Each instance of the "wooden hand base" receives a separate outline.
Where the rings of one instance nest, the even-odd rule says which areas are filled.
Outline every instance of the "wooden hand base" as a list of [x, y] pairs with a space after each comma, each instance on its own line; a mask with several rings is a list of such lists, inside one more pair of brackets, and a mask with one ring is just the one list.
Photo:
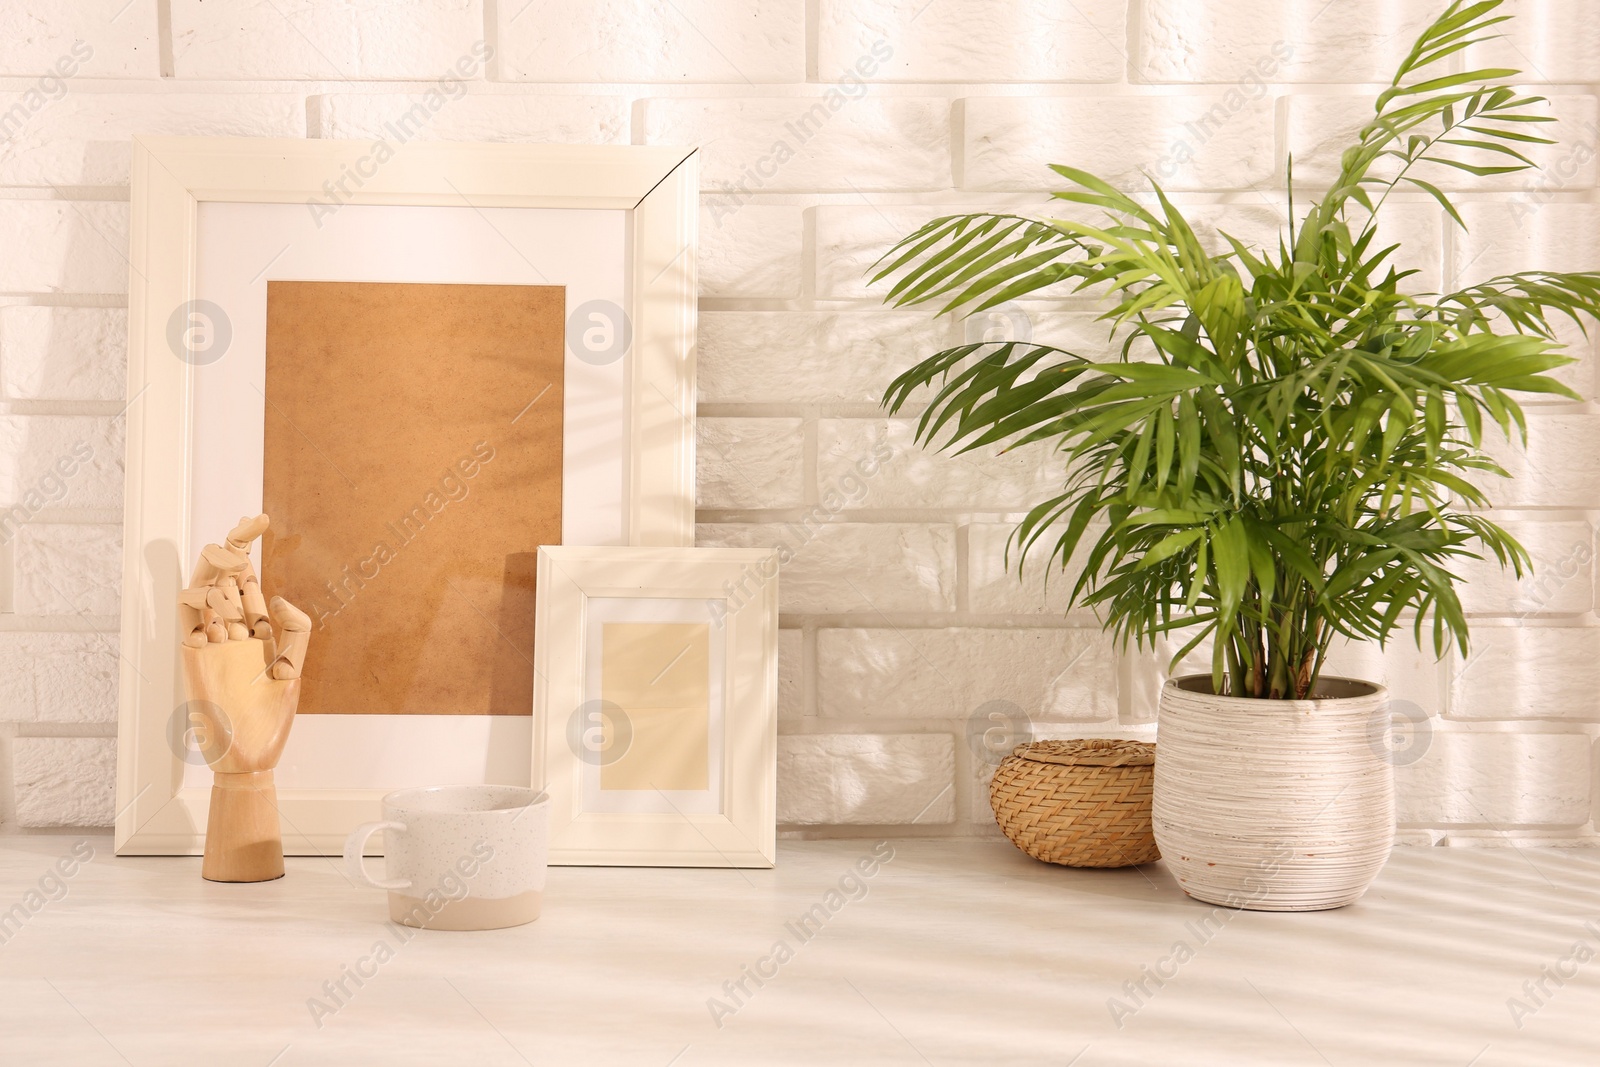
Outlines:
[[204, 879], [222, 882], [250, 882], [276, 879], [285, 874], [273, 772], [287, 740], [302, 683], [300, 678], [281, 680], [269, 677], [270, 648], [262, 639], [248, 638], [181, 649], [190, 720], [203, 729], [208, 763], [214, 773], [202, 870]]
[[273, 773], [271, 769], [244, 773], [215, 772], [210, 802], [202, 872], [203, 879], [221, 882], [258, 882], [281, 878], [285, 872]]

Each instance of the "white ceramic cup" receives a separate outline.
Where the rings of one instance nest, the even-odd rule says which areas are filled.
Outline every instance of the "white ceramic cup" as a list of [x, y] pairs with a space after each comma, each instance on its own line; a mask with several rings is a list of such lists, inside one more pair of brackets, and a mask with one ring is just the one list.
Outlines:
[[[389, 793], [382, 801], [383, 820], [360, 825], [349, 835], [344, 848], [345, 869], [357, 884], [388, 891], [391, 920], [408, 926], [446, 930], [485, 930], [531, 923], [540, 913], [548, 859], [548, 795], [526, 787], [471, 785], [404, 789]], [[379, 830], [385, 833], [386, 879], [374, 879], [366, 872], [362, 858], [369, 838]]]

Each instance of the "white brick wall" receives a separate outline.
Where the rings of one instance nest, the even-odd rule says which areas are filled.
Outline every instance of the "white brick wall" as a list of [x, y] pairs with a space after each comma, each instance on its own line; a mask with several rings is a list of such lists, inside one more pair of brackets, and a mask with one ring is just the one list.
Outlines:
[[1436, 16], [1443, 6], [1422, 0], [1340, 0], [1332, 4], [1294, 5], [1275, 0], [1146, 0], [1133, 42], [1135, 69], [1141, 80], [1172, 83], [1199, 82], [1243, 83], [1259, 62], [1278, 60], [1277, 70], [1268, 79], [1283, 82], [1388, 82], [1397, 63], [1406, 55], [1417, 33]]
[[1482, 732], [1436, 732], [1427, 753], [1414, 763], [1397, 770], [1397, 818], [1401, 824], [1469, 824], [1498, 830], [1511, 826], [1580, 826], [1591, 818], [1592, 765], [1590, 737], [1580, 734]]
[[936, 612], [955, 608], [956, 566], [955, 527], [940, 524], [839, 522], [808, 526], [799, 522], [755, 524], [728, 523], [699, 526], [697, 544], [772, 548], [794, 559], [783, 568], [780, 586], [780, 612], [804, 614]]
[[[1024, 300], [972, 325], [886, 308], [862, 275], [895, 240], [934, 216], [968, 210], [1049, 211], [1050, 163], [1071, 163], [1132, 186], [1149, 170], [1189, 212], [1203, 243], [1220, 248], [1219, 228], [1251, 242], [1274, 241], [1284, 216], [1281, 163], [1292, 150], [1302, 192], [1336, 167], [1337, 134], [1368, 113], [1368, 95], [1443, 0], [1137, 0], [994, 0], [983, 4], [888, 0], [501, 0], [284, 0], [254, 5], [175, 0], [23, 0], [0, 6], [0, 112], [15, 116], [0, 142], [0, 407], [0, 547], [13, 611], [0, 624], [0, 828], [102, 824], [110, 817], [127, 287], [127, 137], [134, 132], [368, 138], [433, 92], [445, 95], [419, 137], [702, 145], [699, 490], [700, 543], [786, 546], [780, 645], [780, 816], [787, 827], [828, 834], [915, 824], [921, 833], [994, 833], [984, 791], [992, 761], [975, 745], [997, 708], [1043, 736], [1149, 732], [1163, 663], [1147, 652], [1118, 657], [1086, 611], [1062, 615], [1078, 561], [1045, 585], [1041, 553], [1022, 582], [1004, 566], [1005, 539], [1020, 516], [1060, 475], [1046, 448], [950, 457], [910, 447], [912, 408], [890, 420], [877, 403], [900, 370], [977, 330], [1048, 340], [1093, 359], [1109, 357], [1105, 327], [1086, 300]], [[1387, 649], [1339, 648], [1330, 669], [1376, 678], [1421, 710], [1400, 770], [1405, 831], [1417, 840], [1513, 834], [1596, 841], [1599, 623], [1594, 614], [1595, 523], [1600, 516], [1600, 422], [1585, 404], [1531, 403], [1529, 452], [1495, 446], [1517, 482], [1484, 482], [1540, 569], [1520, 583], [1479, 562], [1462, 564], [1476, 635], [1470, 659], [1417, 652], [1400, 633]], [[1426, 290], [1532, 267], [1600, 268], [1600, 29], [1587, 0], [1515, 0], [1509, 39], [1475, 47], [1470, 61], [1524, 67], [1528, 83], [1550, 85], [1563, 146], [1537, 150], [1540, 174], [1470, 184], [1464, 235], [1422, 194], [1401, 195], [1384, 229]], [[49, 470], [81, 440], [94, 455], [58, 487]], [[1592, 358], [1562, 374], [1583, 392], [1596, 385]], [[74, 64], [62, 87], [39, 80], [66, 57]], [[1574, 352], [1592, 357], [1595, 344], [1566, 331]]]
[[828, 628], [818, 632], [817, 663], [818, 714], [829, 718], [859, 720], [965, 720], [988, 701], [1008, 700], [1037, 722], [1100, 722], [1116, 719], [1115, 657], [1097, 629], [952, 629], [918, 630]]
[[22, 527], [14, 541], [15, 605], [18, 614], [38, 616], [88, 616], [102, 620], [116, 616], [119, 610], [119, 579], [121, 567], [121, 530], [119, 526], [30, 522]]
[[306, 104], [302, 95], [287, 93], [254, 94], [242, 99], [207, 93], [113, 93], [84, 91], [72, 93], [37, 113], [12, 139], [10, 152], [0, 159], [0, 184], [11, 186], [125, 186], [128, 178], [132, 134], [174, 134], [297, 137], [306, 135]]
[[701, 293], [708, 298], [730, 297], [791, 299], [800, 296], [803, 283], [804, 211], [798, 207], [745, 205], [735, 210], [720, 210], [715, 206], [704, 209], [701, 214], [699, 261]]
[[778, 815], [780, 823], [796, 825], [881, 825], [948, 824], [954, 820], [954, 740], [950, 734], [852, 734], [792, 735], [779, 737], [778, 766]]
[[[1565, 271], [1592, 270], [1600, 258], [1600, 204], [1548, 200], [1541, 193], [1525, 191], [1496, 200], [1465, 203], [1459, 209], [1469, 230], [1456, 236], [1454, 269], [1462, 284], [1473, 284], [1493, 277], [1533, 269]], [[1565, 189], [1549, 195], [1566, 195]]]
[[700, 316], [699, 396], [702, 403], [849, 403], [876, 406], [893, 376], [956, 339], [948, 329], [919, 312], [711, 312]]
[[1486, 449], [1511, 476], [1510, 481], [1492, 475], [1474, 479], [1499, 506], [1512, 507], [1582, 508], [1600, 499], [1600, 420], [1591, 415], [1535, 413], [1528, 418], [1526, 447], [1514, 431], [1509, 442], [1496, 427], [1486, 434]]
[[803, 501], [804, 468], [802, 421], [797, 418], [762, 419], [704, 417], [698, 421], [696, 500], [699, 508], [736, 509], [776, 509], [798, 507]]
[[779, 631], [779, 661], [778, 708], [780, 720], [793, 720], [805, 715], [806, 664], [805, 647], [805, 634], [797, 629], [784, 629]]
[[1593, 7], [1585, 0], [1521, 0], [1516, 9], [1520, 18], [1499, 28], [1500, 39], [1482, 43], [1469, 50], [1466, 59], [1475, 67], [1487, 65], [1512, 67], [1524, 71], [1524, 80], [1529, 83], [1600, 83], [1600, 24], [1593, 19]]
[[2, 633], [0, 641], [0, 722], [115, 723], [118, 661], [116, 635], [100, 633]]
[[1476, 720], [1543, 719], [1593, 722], [1600, 714], [1600, 689], [1593, 684], [1593, 667], [1600, 659], [1600, 628], [1550, 627], [1500, 627], [1483, 625], [1474, 632], [1474, 645], [1469, 659], [1454, 673], [1450, 707], [1455, 717]]
[[332, 5], [310, 0], [278, 0], [265, 4], [223, 5], [196, 0], [171, 0], [171, 42], [175, 75], [185, 79], [431, 79], [444, 75], [485, 36], [482, 7], [478, 0], [360, 0]]
[[1047, 445], [1031, 445], [1005, 453], [994, 445], [959, 454], [931, 451], [914, 442], [915, 421], [903, 419], [823, 419], [818, 426], [818, 478], [822, 485], [838, 484], [856, 469], [863, 456], [886, 455], [869, 486], [872, 507], [1008, 510], [1026, 509], [1059, 484], [1064, 467], [1059, 461], [1053, 462]]
[[1249, 187], [1273, 180], [1273, 111], [1271, 98], [1198, 94], [1181, 96], [1092, 98], [1074, 97], [976, 97], [965, 101], [964, 184], [978, 190], [1051, 190], [1061, 181], [1047, 166], [1065, 162], [1124, 187], [1142, 186], [1147, 172], [1168, 189], [1219, 189]]
[[126, 294], [128, 275], [127, 203], [71, 200], [0, 199], [0, 247], [7, 251], [0, 259], [0, 293], [57, 294]]
[[43, 400], [119, 400], [125, 395], [127, 311], [121, 308], [86, 308], [22, 305], [0, 308], [0, 395], [6, 399]]
[[1503, 520], [1502, 525], [1523, 544], [1533, 559], [1534, 572], [1517, 579], [1510, 569], [1502, 570], [1490, 559], [1464, 561], [1457, 570], [1470, 583], [1461, 592], [1462, 605], [1470, 613], [1493, 615], [1580, 615], [1592, 612], [1594, 600], [1593, 580], [1594, 530], [1587, 521]]
[[115, 813], [115, 741], [110, 737], [21, 737], [16, 739], [14, 751], [14, 777], [17, 793], [16, 824], [25, 828], [110, 825]]
[[[1050, 559], [1054, 544], [1040, 542], [1022, 559], [1019, 547], [1011, 542], [1014, 523], [974, 523], [965, 527], [967, 542], [966, 562], [968, 610], [976, 614], [1060, 615], [1067, 611], [1070, 592], [1081, 574], [1081, 565], [1094, 541], [1104, 533], [1104, 526], [1090, 525], [1083, 541], [1066, 571]], [[1087, 615], [1082, 607], [1075, 610], [1079, 616]]]
[[821, 0], [817, 71], [826, 79], [852, 69], [876, 42], [892, 43], [892, 56], [868, 80], [918, 82], [1118, 82], [1125, 66], [1120, 47], [1107, 47], [1125, 36], [1126, 4], [1120, 0], [1083, 5], [1067, 0], [986, 0], [979, 18], [971, 8], [958, 4], [929, 4], [924, 0]]
[[123, 420], [100, 416], [0, 415], [0, 500], [6, 505], [21, 504], [31, 513], [47, 508], [114, 508], [120, 505], [123, 480]]
[[547, 0], [532, 7], [519, 3], [498, 4], [497, 41], [501, 77], [509, 81], [536, 82], [802, 83], [806, 81], [805, 6], [802, 0], [757, 0], [732, 6], [720, 0], [675, 0], [671, 3], [643, 4], [630, 0]]
[[943, 189], [950, 185], [949, 103], [941, 99], [872, 96], [859, 84], [848, 92], [832, 89], [822, 94], [775, 98], [659, 98], [642, 101], [638, 142], [648, 144], [701, 144], [703, 186], [742, 199], [757, 192], [923, 190]]
[[85, 75], [97, 78], [155, 78], [159, 77], [158, 0], [32, 0], [28, 3], [12, 3], [0, 8], [0, 39], [7, 43], [0, 57], [0, 75], [38, 76], [54, 70], [60, 57], [70, 54], [75, 43], [91, 53], [83, 62]]
[[394, 136], [385, 130], [422, 102], [432, 115], [424, 125], [408, 124], [405, 129], [419, 128], [418, 138], [481, 141], [543, 141], [590, 144], [627, 143], [628, 101], [622, 96], [548, 96], [539, 98], [503, 93], [470, 92], [463, 86], [453, 89], [436, 109], [425, 93], [330, 94], [312, 99], [318, 137], [355, 139]]
[[912, 232], [933, 218], [954, 213], [961, 209], [894, 205], [875, 206], [822, 206], [814, 209], [817, 274], [815, 282], [817, 298], [869, 298], [875, 293], [868, 282], [874, 263], [898, 238]]

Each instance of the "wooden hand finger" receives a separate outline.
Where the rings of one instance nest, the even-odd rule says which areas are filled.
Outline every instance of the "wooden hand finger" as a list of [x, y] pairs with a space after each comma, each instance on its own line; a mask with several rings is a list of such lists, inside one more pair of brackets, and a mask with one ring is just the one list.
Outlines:
[[276, 654], [271, 666], [271, 675], [277, 679], [300, 678], [306, 652], [309, 646], [311, 623], [310, 617], [281, 597], [275, 596], [270, 600], [269, 613], [276, 630]]
[[244, 516], [226, 538], [227, 545], [245, 556], [244, 566], [237, 576], [244, 614], [244, 624], [252, 636], [272, 643], [272, 629], [268, 614], [267, 603], [248, 555], [250, 544], [264, 533], [271, 524], [267, 514], [260, 514], [253, 517]]
[[207, 587], [213, 585], [225, 574], [236, 574], [249, 564], [248, 554], [229, 548], [209, 543], [202, 550], [189, 584], [190, 588]]
[[212, 607], [208, 606], [202, 610], [202, 617], [204, 621], [204, 633], [208, 643], [219, 644], [226, 642], [228, 638], [226, 626]]
[[208, 595], [208, 603], [217, 613], [226, 626], [229, 640], [244, 640], [251, 635], [245, 623], [245, 613], [238, 583], [232, 575], [222, 577]]
[[239, 577], [240, 594], [245, 624], [252, 636], [269, 641], [273, 635], [268, 617], [267, 604], [258, 579], [247, 561], [247, 566]]
[[219, 580], [248, 562], [248, 557], [227, 548], [212, 544], [202, 549], [189, 586], [179, 594], [179, 612], [184, 631], [183, 643], [189, 647], [203, 647], [207, 642], [223, 642], [228, 636], [225, 624], [217, 623], [216, 608], [210, 602], [210, 593]]
[[226, 541], [228, 547], [242, 553], [247, 553], [251, 543], [263, 534], [268, 527], [270, 520], [266, 514], [242, 517], [239, 522], [227, 536]]
[[202, 612], [207, 606], [207, 597], [208, 591], [205, 587], [180, 590], [178, 598], [178, 609], [180, 624], [184, 633], [183, 642], [186, 646], [196, 648], [203, 647], [208, 642], [205, 630], [206, 622]]

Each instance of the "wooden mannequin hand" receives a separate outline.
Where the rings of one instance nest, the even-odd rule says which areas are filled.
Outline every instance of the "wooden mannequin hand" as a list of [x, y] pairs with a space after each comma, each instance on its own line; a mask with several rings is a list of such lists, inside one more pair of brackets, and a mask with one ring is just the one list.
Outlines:
[[310, 636], [310, 618], [279, 596], [266, 603], [248, 556], [249, 544], [269, 527], [268, 516], [243, 517], [221, 545], [206, 545], [189, 587], [180, 593], [180, 611], [186, 630], [181, 651], [191, 724], [200, 727], [207, 742], [201, 751], [214, 771], [233, 775], [272, 769], [280, 758], [300, 696], [300, 673]]
[[286, 744], [301, 693], [301, 671], [310, 636], [310, 618], [279, 596], [267, 603], [250, 563], [249, 544], [269, 527], [267, 515], [243, 518], [221, 545], [206, 545], [189, 586], [177, 595], [183, 631], [181, 654], [189, 722], [203, 731], [202, 753], [214, 774], [201, 874], [210, 881], [258, 883], [284, 875], [283, 853], [273, 773]]

